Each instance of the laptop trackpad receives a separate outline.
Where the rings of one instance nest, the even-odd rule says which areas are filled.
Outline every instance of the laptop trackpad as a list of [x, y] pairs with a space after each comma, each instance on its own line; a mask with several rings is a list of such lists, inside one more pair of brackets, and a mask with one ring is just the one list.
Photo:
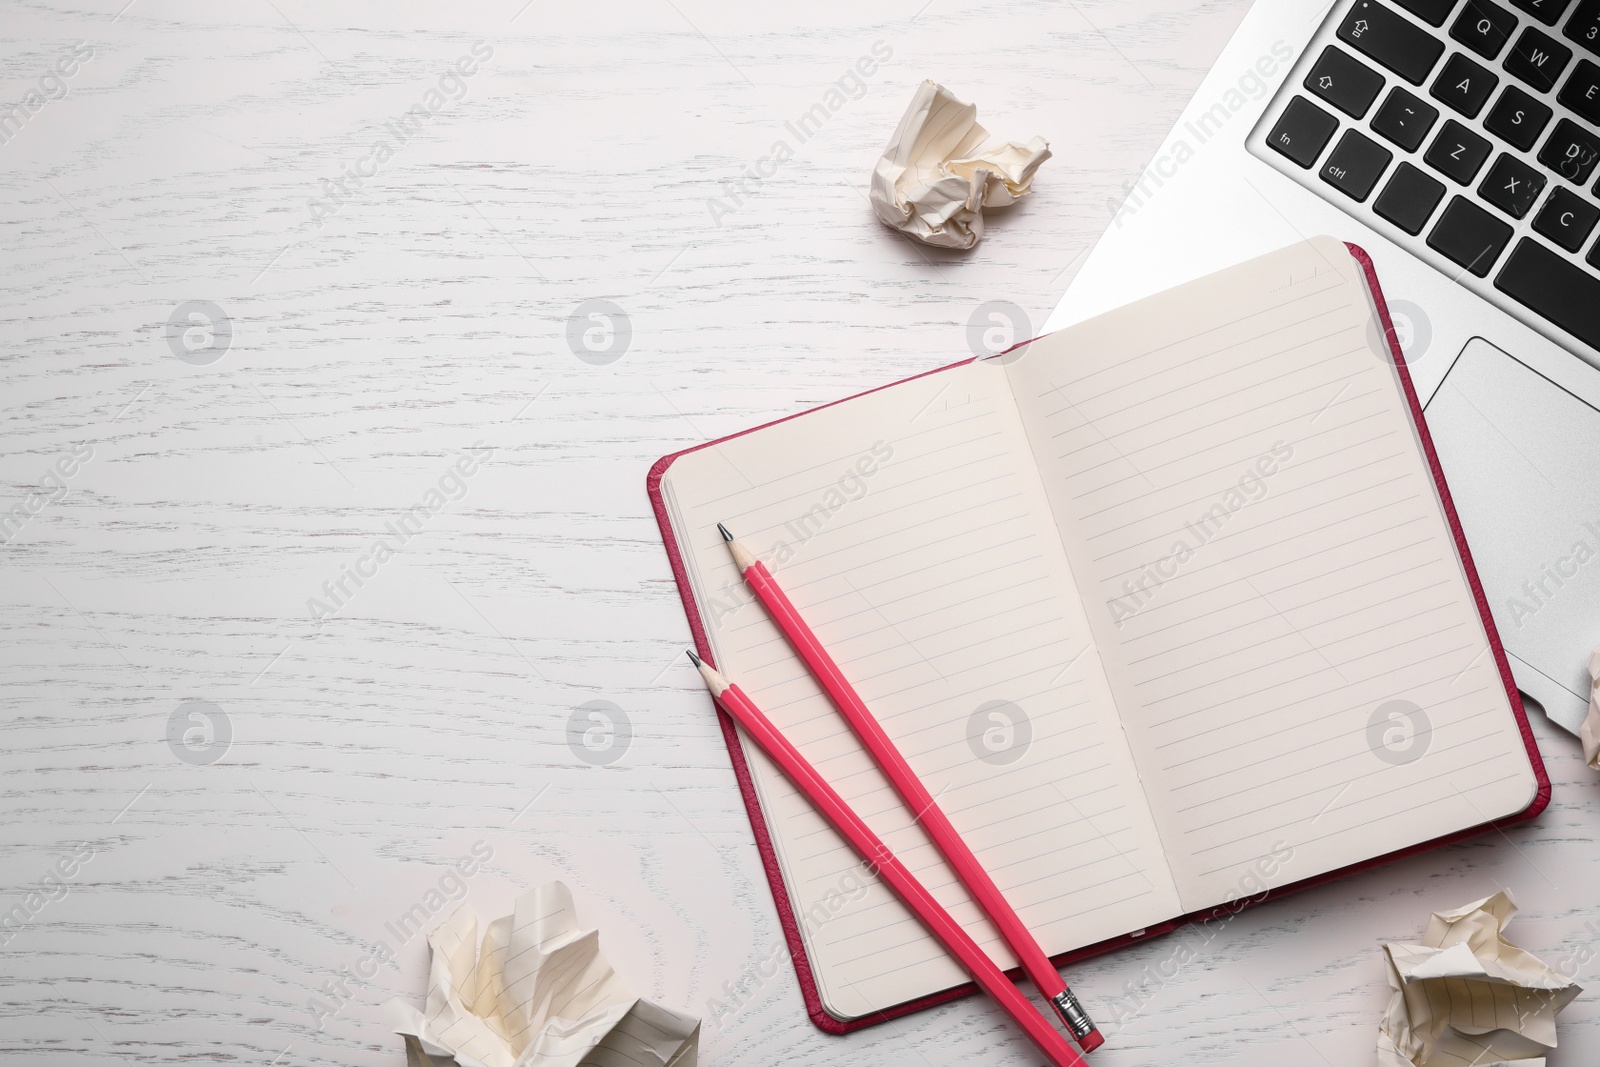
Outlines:
[[1542, 702], [1550, 718], [1575, 733], [1587, 709], [1590, 687], [1587, 660], [1600, 640], [1600, 412], [1484, 340], [1470, 341], [1426, 407], [1426, 418], [1496, 624], [1521, 689]]

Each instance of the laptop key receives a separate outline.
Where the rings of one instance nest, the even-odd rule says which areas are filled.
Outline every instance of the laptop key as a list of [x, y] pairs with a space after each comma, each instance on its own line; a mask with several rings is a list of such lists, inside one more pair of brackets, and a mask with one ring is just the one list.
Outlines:
[[1267, 144], [1303, 168], [1309, 169], [1338, 127], [1338, 120], [1309, 101], [1297, 96], [1291, 100], [1283, 114], [1268, 135]]
[[1512, 235], [1512, 227], [1458, 194], [1449, 203], [1427, 238], [1427, 244], [1478, 277], [1485, 277]]
[[1600, 54], [1600, 0], [1580, 0], [1579, 4], [1563, 30], [1564, 36], [1593, 53]]
[[[1372, 0], [1358, 0], [1339, 27], [1336, 35], [1348, 45], [1415, 85], [1420, 85], [1437, 62], [1444, 49], [1444, 43], [1403, 17]], [[1473, 4], [1487, 0], [1471, 0]]]
[[1495, 287], [1593, 348], [1600, 349], [1600, 280], [1529, 238], [1524, 237], [1518, 244], [1495, 279]]
[[1559, 102], [1593, 124], [1600, 125], [1600, 66], [1581, 58], [1559, 94]]
[[1451, 56], [1430, 88], [1430, 95], [1442, 101], [1467, 117], [1476, 117], [1498, 82], [1497, 76], [1460, 53]]
[[1557, 186], [1534, 217], [1533, 229], [1572, 253], [1578, 251], [1600, 218], [1600, 209], [1566, 188]]
[[1493, 60], [1505, 46], [1517, 24], [1516, 15], [1487, 0], [1470, 0], [1451, 27], [1450, 36], [1485, 58]]
[[1549, 92], [1572, 57], [1571, 50], [1537, 29], [1529, 27], [1522, 32], [1503, 63], [1504, 69], [1542, 92]]
[[1330, 45], [1324, 51], [1304, 80], [1304, 87], [1319, 97], [1355, 118], [1362, 118], [1383, 87], [1384, 77], [1340, 49]]
[[[1429, 24], [1436, 27], [1441, 26], [1458, 0], [1395, 0], [1399, 5]], [[1547, 2], [1556, 2], [1556, 0], [1547, 0]], [[1560, 0], [1564, 5], [1567, 0]]]
[[1574, 184], [1581, 185], [1586, 182], [1600, 156], [1600, 140], [1570, 120], [1561, 118], [1538, 154], [1538, 161]]
[[1491, 151], [1490, 143], [1454, 120], [1447, 120], [1424, 156], [1428, 164], [1462, 185], [1470, 183], [1484, 163]]
[[1523, 151], [1529, 151], [1553, 115], [1550, 108], [1514, 85], [1508, 85], [1484, 119], [1484, 126], [1491, 133], [1507, 141], [1511, 146]]
[[1392, 159], [1392, 153], [1356, 130], [1347, 130], [1320, 169], [1321, 179], [1360, 202], [1365, 200]]
[[1416, 151], [1438, 117], [1438, 110], [1402, 88], [1397, 86], [1391, 90], [1371, 121], [1371, 126], [1374, 131], [1408, 151]]
[[1489, 170], [1478, 188], [1479, 195], [1514, 218], [1524, 217], [1542, 192], [1546, 182], [1545, 176], [1512, 155], [1501, 153]]
[[1419, 234], [1444, 194], [1445, 186], [1418, 168], [1407, 162], [1402, 162], [1375, 201], [1373, 207], [1377, 214], [1413, 236]]
[[1512, 5], [1527, 13], [1545, 25], [1553, 26], [1570, 4], [1570, 0], [1511, 0]]

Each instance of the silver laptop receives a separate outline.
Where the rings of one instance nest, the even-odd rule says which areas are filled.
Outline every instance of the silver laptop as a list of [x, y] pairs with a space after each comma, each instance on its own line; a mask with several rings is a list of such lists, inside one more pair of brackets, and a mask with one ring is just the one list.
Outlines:
[[1045, 325], [1048, 331], [1305, 237], [1327, 233], [1363, 246], [1375, 264], [1517, 683], [1559, 725], [1576, 733], [1589, 700], [1588, 658], [1600, 640], [1600, 124], [1600, 0], [1335, 0], [1258, 0]]

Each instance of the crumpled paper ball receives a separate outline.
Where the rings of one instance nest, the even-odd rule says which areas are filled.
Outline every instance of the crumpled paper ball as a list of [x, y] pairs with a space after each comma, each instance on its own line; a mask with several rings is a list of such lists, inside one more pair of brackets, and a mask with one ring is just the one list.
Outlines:
[[600, 952], [598, 931], [580, 927], [570, 893], [561, 882], [552, 882], [519, 896], [513, 915], [494, 920], [481, 930], [475, 910], [464, 904], [428, 936], [431, 957], [427, 996], [423, 1011], [397, 998], [386, 1003], [383, 1009], [395, 1032], [405, 1036], [409, 1060], [423, 1067], [543, 1067], [695, 1067], [700, 1021], [634, 996]]
[[1421, 944], [1386, 944], [1383, 951], [1393, 994], [1380, 1026], [1377, 1046], [1379, 1067], [1453, 1067], [1474, 1063], [1484, 1067], [1543, 1067], [1545, 1053], [1557, 1046], [1555, 1015], [1582, 991], [1570, 979], [1504, 938], [1503, 930], [1517, 910], [1508, 891], [1457, 908], [1433, 914]]
[[987, 130], [976, 122], [976, 106], [958, 101], [946, 88], [926, 79], [919, 87], [871, 176], [869, 199], [880, 221], [922, 243], [937, 247], [971, 249], [982, 239], [984, 209], [1008, 206], [1029, 192], [1034, 172], [1051, 155], [1047, 142], [1036, 136], [1024, 145], [1016, 142], [991, 143]]

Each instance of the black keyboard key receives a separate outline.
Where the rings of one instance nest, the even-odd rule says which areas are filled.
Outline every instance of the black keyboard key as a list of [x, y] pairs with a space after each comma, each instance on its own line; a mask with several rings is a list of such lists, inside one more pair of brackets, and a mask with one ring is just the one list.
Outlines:
[[1320, 178], [1359, 202], [1365, 200], [1392, 159], [1392, 153], [1356, 130], [1347, 130], [1320, 169]]
[[1593, 53], [1600, 54], [1600, 0], [1580, 0], [1578, 7], [1565, 26], [1563, 32], [1565, 37]]
[[1428, 164], [1463, 185], [1470, 183], [1491, 152], [1491, 144], [1454, 120], [1448, 120], [1434, 140], [1424, 157]]
[[1536, 231], [1572, 253], [1578, 251], [1600, 218], [1600, 209], [1564, 187], [1557, 186], [1535, 216], [1532, 226]]
[[1527, 13], [1545, 25], [1553, 26], [1570, 4], [1570, 0], [1510, 0], [1514, 6]]
[[1498, 82], [1498, 77], [1460, 53], [1451, 56], [1430, 88], [1430, 94], [1468, 117], [1476, 117]]
[[1512, 227], [1458, 194], [1449, 203], [1427, 238], [1427, 244], [1458, 265], [1479, 277], [1485, 277], [1512, 234]]
[[1413, 236], [1420, 233], [1445, 192], [1444, 185], [1409, 163], [1403, 161], [1372, 205], [1377, 214]]
[[1529, 151], [1552, 116], [1551, 109], [1514, 85], [1508, 85], [1483, 121], [1488, 131], [1521, 151]]
[[1340, 49], [1329, 45], [1304, 80], [1305, 88], [1355, 118], [1363, 117], [1383, 87], [1384, 77]]
[[1452, 25], [1450, 36], [1487, 59], [1493, 60], [1504, 47], [1518, 21], [1514, 14], [1486, 0], [1470, 0]]
[[1495, 280], [1495, 287], [1593, 348], [1600, 349], [1600, 280], [1529, 238], [1522, 238]]
[[1504, 69], [1542, 92], [1549, 92], [1572, 57], [1572, 51], [1539, 30], [1530, 27], [1523, 30], [1503, 63]]
[[1542, 192], [1546, 182], [1544, 175], [1513, 156], [1502, 152], [1489, 170], [1478, 188], [1479, 194], [1487, 201], [1517, 219], [1524, 217]]
[[1441, 26], [1458, 0], [1395, 0], [1399, 5], [1429, 24], [1436, 27]]
[[[1339, 27], [1337, 34], [1339, 38], [1376, 62], [1416, 85], [1420, 85], [1437, 62], [1444, 49], [1443, 43], [1405, 18], [1371, 0], [1358, 0]], [[1485, 0], [1471, 0], [1476, 4]]]
[[1581, 185], [1586, 182], [1600, 156], [1600, 140], [1569, 119], [1560, 119], [1538, 155], [1539, 162], [1573, 184]]
[[1371, 121], [1372, 128], [1381, 135], [1408, 151], [1416, 151], [1438, 117], [1438, 110], [1400, 87], [1395, 87], [1390, 92]]
[[1267, 144], [1303, 168], [1310, 168], [1338, 126], [1338, 120], [1304, 98], [1294, 97], [1267, 137]]
[[1600, 66], [1581, 58], [1572, 74], [1564, 85], [1558, 98], [1560, 102], [1593, 124], [1600, 125]]

